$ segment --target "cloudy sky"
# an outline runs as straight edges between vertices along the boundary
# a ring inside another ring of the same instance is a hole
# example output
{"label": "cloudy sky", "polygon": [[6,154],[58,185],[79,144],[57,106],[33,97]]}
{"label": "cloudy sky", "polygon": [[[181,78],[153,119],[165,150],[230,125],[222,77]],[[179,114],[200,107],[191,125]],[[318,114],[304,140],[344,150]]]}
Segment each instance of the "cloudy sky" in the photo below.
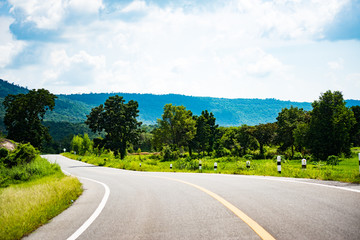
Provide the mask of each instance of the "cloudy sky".
{"label": "cloudy sky", "polygon": [[174,93],[197,96],[206,96],[230,98],[274,98],[283,100],[310,101],[318,99],[320,93],[329,90],[341,90],[346,99],[360,99],[360,0],[191,0],[8,0],[0,0],[0,78],[31,89],[45,88],[55,93],[120,92],[153,93],[157,94]]}

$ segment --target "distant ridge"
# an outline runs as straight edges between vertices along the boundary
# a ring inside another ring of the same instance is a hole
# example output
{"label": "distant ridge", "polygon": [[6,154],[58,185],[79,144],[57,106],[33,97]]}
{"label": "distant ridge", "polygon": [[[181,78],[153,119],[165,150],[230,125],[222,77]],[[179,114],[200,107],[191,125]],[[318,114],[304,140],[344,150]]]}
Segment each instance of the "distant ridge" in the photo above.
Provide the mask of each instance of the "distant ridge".
{"label": "distant ridge", "polygon": [[[254,125],[261,123],[275,122],[279,112],[284,108],[288,108],[292,106],[302,108],[308,111],[312,109],[310,102],[299,102],[285,101],[274,99],[247,99],[243,98],[235,99],[204,97],[198,97],[175,94],[166,94],[162,95],[131,93],[122,93],[100,93],[78,94],[59,94],[56,103],[55,110],[46,114],[46,120],[58,122],[84,122],[87,114],[89,114],[92,108],[105,102],[108,97],[116,95],[123,96],[126,101],[133,100],[138,101],[140,113],[139,120],[146,124],[155,124],[157,119],[161,117],[164,105],[170,103],[177,105],[183,105],[190,110],[196,115],[200,115],[202,110],[206,110],[213,112],[220,126],[238,126],[243,124]],[[28,91],[27,89],[11,84],[6,81],[0,79],[0,101],[2,102],[4,97],[9,93],[14,94],[23,93]],[[360,100],[346,100],[348,106],[360,105]],[[4,109],[0,105],[0,117],[4,116]]]}
{"label": "distant ridge", "polygon": [[301,103],[297,102],[283,101],[272,99],[234,99],[203,97],[198,97],[173,94],[156,95],[152,94],[120,93],[93,93],[91,94],[82,94],[60,95],[69,99],[85,103],[93,107],[105,102],[106,99],[111,96],[118,95],[123,96],[126,101],[131,100],[136,100],[139,104],[140,116],[140,120],[147,124],[155,124],[157,118],[160,118],[163,112],[163,108],[165,104],[170,103],[174,105],[183,105],[190,110],[196,115],[200,115],[202,110],[207,110],[213,112],[219,125],[224,126],[236,126],[244,124],[251,125],[255,125],[259,123],[275,122],[277,115],[284,107],[297,106],[309,111],[311,108],[311,104],[306,102]]}

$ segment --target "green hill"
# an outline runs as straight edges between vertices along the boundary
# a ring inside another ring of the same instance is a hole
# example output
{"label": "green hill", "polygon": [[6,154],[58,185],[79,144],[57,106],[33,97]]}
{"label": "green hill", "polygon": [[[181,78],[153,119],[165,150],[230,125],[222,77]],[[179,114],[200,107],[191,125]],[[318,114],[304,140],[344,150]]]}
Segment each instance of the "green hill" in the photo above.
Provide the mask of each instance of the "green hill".
{"label": "green hill", "polygon": [[244,124],[251,125],[255,125],[260,123],[275,122],[278,114],[284,107],[297,106],[309,111],[311,108],[311,104],[306,102],[301,103],[297,102],[283,101],[272,99],[229,99],[223,98],[197,97],[172,94],[161,95],[147,94],[115,93],[101,93],[99,94],[83,94],[61,95],[63,97],[80,102],[82,102],[93,107],[105,102],[108,97],[117,94],[124,97],[125,101],[132,100],[136,100],[139,104],[140,116],[140,120],[147,124],[152,124],[156,123],[156,119],[161,117],[164,105],[168,103],[171,103],[175,105],[183,105],[190,110],[196,115],[200,115],[202,110],[207,110],[213,112],[219,125],[226,126],[235,126]]}
{"label": "green hill", "polygon": [[[155,124],[157,119],[161,117],[164,105],[170,103],[177,105],[183,105],[197,115],[201,114],[201,111],[206,110],[213,112],[219,125],[224,126],[236,126],[244,124],[251,125],[255,125],[261,123],[275,122],[279,112],[286,107],[295,106],[307,110],[311,110],[311,103],[307,102],[299,102],[283,101],[275,99],[233,99],[189,96],[174,94],[159,95],[149,94],[123,93],[93,93],[89,94],[82,94],[58,95],[54,111],[47,113],[45,120],[55,122],[68,122],[75,123],[85,121],[87,113],[88,115],[92,108],[101,104],[109,97],[117,94],[124,97],[125,101],[133,100],[138,101],[140,113],[139,120],[146,124]],[[5,96],[10,93],[12,94],[25,93],[29,90],[0,79],[0,101],[2,102]],[[360,100],[347,100],[347,106],[360,105]],[[3,118],[4,114],[3,106],[1,104],[0,109],[0,118]]]}

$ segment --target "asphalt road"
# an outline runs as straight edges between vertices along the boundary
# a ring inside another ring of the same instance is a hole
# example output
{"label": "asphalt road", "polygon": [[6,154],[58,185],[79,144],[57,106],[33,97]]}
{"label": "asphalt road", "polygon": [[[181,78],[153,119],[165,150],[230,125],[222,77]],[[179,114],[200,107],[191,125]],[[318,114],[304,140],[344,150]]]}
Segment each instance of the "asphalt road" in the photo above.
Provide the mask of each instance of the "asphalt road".
{"label": "asphalt road", "polygon": [[[360,185],[299,179],[214,174],[164,173],[136,172],[94,166],[65,158],[59,155],[47,155],[46,158],[59,164],[63,170],[80,178],[84,186],[85,192],[71,207],[25,239],[66,239],[70,237],[80,239],[261,239],[261,231],[255,231],[229,208],[224,205],[224,201],[245,214],[260,226],[275,239],[360,239]],[[89,218],[93,220],[87,228],[81,227]],[[216,199],[206,191],[215,194],[223,200]],[[74,237],[76,231],[79,236]]]}

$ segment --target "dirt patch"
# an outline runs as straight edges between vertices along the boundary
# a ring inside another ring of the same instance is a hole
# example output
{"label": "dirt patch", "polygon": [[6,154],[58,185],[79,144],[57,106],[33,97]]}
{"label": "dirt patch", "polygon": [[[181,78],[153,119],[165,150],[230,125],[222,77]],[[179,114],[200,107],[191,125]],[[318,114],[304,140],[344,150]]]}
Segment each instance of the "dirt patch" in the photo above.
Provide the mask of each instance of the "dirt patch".
{"label": "dirt patch", "polygon": [[[141,152],[140,155],[160,155],[160,152],[156,152],[152,153],[148,152]],[[139,153],[130,153],[127,155],[139,155]]]}
{"label": "dirt patch", "polygon": [[5,148],[11,151],[15,150],[17,146],[17,145],[13,143],[9,140],[5,139],[0,139],[0,148]]}

